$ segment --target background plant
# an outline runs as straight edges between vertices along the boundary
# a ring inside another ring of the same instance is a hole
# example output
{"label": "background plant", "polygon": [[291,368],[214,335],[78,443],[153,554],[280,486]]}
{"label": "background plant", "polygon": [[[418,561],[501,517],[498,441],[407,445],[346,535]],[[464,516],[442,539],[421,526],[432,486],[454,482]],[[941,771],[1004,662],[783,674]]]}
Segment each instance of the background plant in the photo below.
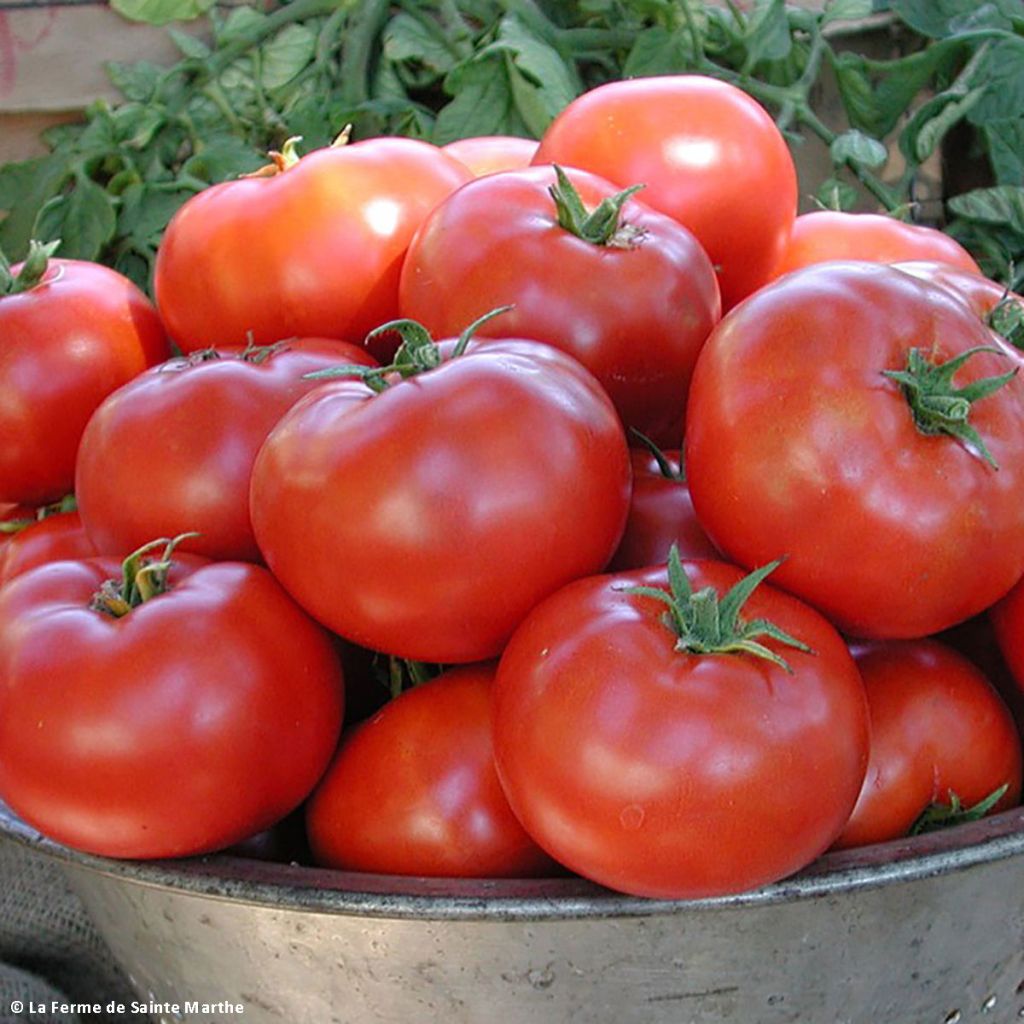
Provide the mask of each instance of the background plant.
{"label": "background plant", "polygon": [[[1024,249],[1024,0],[829,0],[821,13],[786,7],[781,0],[760,0],[750,13],[686,0],[297,0],[272,9],[211,7],[208,0],[114,0],[128,17],[164,24],[207,14],[211,31],[204,37],[169,25],[182,59],[167,68],[145,62],[109,65],[109,74],[124,100],[91,104],[82,123],[51,128],[45,135],[49,154],[0,167],[0,247],[15,259],[25,252],[29,238],[62,239],[60,255],[103,260],[148,287],[157,244],[169,217],[194,191],[259,166],[288,136],[301,135],[306,150],[325,144],[348,122],[357,138],[384,133],[403,134],[441,143],[476,134],[540,135],[554,116],[578,93],[616,77],[695,71],[733,82],[764,102],[795,146],[812,136],[829,146],[833,171],[815,187],[822,204],[837,208],[879,206],[911,220],[920,214],[915,201],[921,168],[953,133],[975,163],[982,184],[947,196],[948,229],[972,249],[990,275],[1018,286]],[[841,46],[837,28],[872,14],[882,15],[899,55],[877,60]],[[842,101],[843,124],[826,124],[812,102],[827,76],[833,77]],[[893,176],[894,152],[902,169]]]}

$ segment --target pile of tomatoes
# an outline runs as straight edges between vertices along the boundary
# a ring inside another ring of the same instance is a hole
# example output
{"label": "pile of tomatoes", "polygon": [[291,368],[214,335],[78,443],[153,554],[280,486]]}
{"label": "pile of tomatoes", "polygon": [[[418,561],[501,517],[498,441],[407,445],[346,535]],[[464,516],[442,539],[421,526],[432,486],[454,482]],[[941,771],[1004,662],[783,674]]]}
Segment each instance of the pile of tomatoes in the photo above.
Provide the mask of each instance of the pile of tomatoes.
{"label": "pile of tomatoes", "polygon": [[[1013,302],[950,237],[872,214],[797,215],[797,178],[786,144],[763,108],[735,88],[697,75],[609,83],[573,101],[539,141],[473,138],[443,149],[409,139],[369,139],[299,155],[290,142],[265,171],[199,192],[169,224],[156,261],[153,303],[115,272],[38,247],[0,280],[0,799],[44,834],[91,853],[136,858],[187,856],[231,847],[300,813],[315,863],[357,871],[436,876],[520,876],[572,872],[630,894],[684,898],[736,892],[790,875],[830,848],[876,842],[1015,805],[1021,794],[1021,737],[1008,703],[1024,673],[1024,393],[1019,354],[992,326]],[[984,657],[971,659],[950,640],[968,635]]]}

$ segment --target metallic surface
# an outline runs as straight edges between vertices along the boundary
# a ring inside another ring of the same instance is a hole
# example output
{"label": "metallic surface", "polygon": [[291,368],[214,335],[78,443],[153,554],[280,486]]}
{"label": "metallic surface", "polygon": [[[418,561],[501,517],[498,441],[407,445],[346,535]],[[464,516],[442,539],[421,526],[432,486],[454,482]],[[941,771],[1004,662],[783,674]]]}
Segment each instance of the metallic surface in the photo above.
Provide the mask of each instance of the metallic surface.
{"label": "metallic surface", "polygon": [[[1024,812],[1021,808],[943,833],[825,856],[795,878],[739,896],[690,902],[651,901],[619,896],[574,879],[492,882],[381,878],[223,857],[143,864],[90,857],[50,843],[0,808],[0,834],[59,859],[94,920],[146,1002],[167,1005],[156,1015],[166,1021],[244,1021],[248,1024],[490,1023],[515,1024],[707,1024],[726,1021],[744,1024],[963,1024],[970,1021],[1006,1024],[1024,1019]],[[186,1000],[214,1005],[212,1009],[186,1007]]]}

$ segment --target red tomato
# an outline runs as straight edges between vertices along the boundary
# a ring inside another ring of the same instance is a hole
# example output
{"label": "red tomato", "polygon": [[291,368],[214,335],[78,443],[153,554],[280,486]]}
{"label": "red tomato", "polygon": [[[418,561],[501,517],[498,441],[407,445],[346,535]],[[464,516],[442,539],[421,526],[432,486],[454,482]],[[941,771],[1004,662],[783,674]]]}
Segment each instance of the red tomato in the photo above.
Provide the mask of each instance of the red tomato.
{"label": "red tomato", "polygon": [[995,638],[1007,667],[1021,692],[1024,693],[1024,579],[1010,590],[1008,594],[988,611],[995,633]]}
{"label": "red tomato", "polygon": [[269,567],[301,604],[335,632],[362,646],[411,659],[447,664],[495,657],[517,624],[537,601],[571,579],[600,570],[611,557],[623,530],[630,495],[629,455],[618,416],[596,380],[567,355],[537,343],[492,341],[375,395],[365,385],[349,382],[326,385],[303,398],[274,429],[260,453],[252,475],[251,512],[256,538]]}
{"label": "red tomato", "polygon": [[347,343],[322,339],[296,339],[269,350],[222,349],[170,361],[143,374],[110,396],[99,408],[82,436],[75,491],[86,530],[98,549],[111,554],[132,551],[153,537],[199,531],[189,549],[212,558],[256,561],[260,557],[249,520],[248,495],[252,467],[259,448],[277,421],[302,395],[321,384],[302,375],[342,364],[375,364],[363,350]]}
{"label": "red tomato", "polygon": [[339,734],[343,705],[341,671],[328,636],[294,605],[266,569],[241,563],[214,563],[176,555],[167,590],[117,618],[91,606],[105,581],[120,574],[112,559],[57,562],[21,575],[0,590],[0,797],[31,825],[61,843],[104,856],[146,858],[190,855],[222,848],[269,827],[305,799],[330,761]]}
{"label": "red tomato", "polygon": [[797,175],[787,144],[770,116],[756,101],[734,86],[697,74],[632,79],[605,84],[578,97],[558,115],[545,133],[533,162],[562,164],[591,171],[622,187],[644,183],[643,202],[681,222],[695,234],[717,268],[723,303],[727,309],[769,280],[784,250],[797,209]]}
{"label": "red tomato", "polygon": [[979,318],[983,320],[1009,344],[1012,352],[1019,358],[1024,358],[1021,349],[1024,345],[1024,298],[1008,290],[1006,286],[977,273],[934,261],[909,261],[895,264],[900,270],[944,288],[964,300]]}
{"label": "red tomato", "polygon": [[468,168],[428,143],[404,138],[379,138],[313,152],[272,176],[244,178],[212,186],[189,200],[168,224],[156,261],[154,285],[158,306],[170,333],[184,351],[215,346],[271,343],[290,336],[322,336],[359,341],[372,328],[397,315],[397,288],[402,257],[415,229],[433,206],[473,176]]}
{"label": "red tomato", "polygon": [[663,455],[666,465],[662,467],[652,453],[643,449],[632,449],[633,488],[629,514],[621,542],[609,566],[610,571],[618,571],[665,564],[672,546],[676,544],[682,559],[716,559],[720,557],[697,519],[687,483],[681,472],[679,451],[667,451]]}
{"label": "red tomato", "polygon": [[476,177],[499,171],[524,168],[528,166],[536,152],[538,145],[537,141],[518,137],[517,136],[480,136],[461,139],[443,146],[442,150],[468,167]]}
{"label": "red tomato", "polygon": [[332,764],[307,805],[307,830],[315,861],[321,865],[356,871],[435,877],[528,877],[550,873],[555,866],[525,833],[509,807],[495,772],[490,729],[490,695],[494,665],[460,667],[407,691],[346,735]]}
{"label": "red tomato", "polygon": [[11,536],[7,544],[0,546],[0,586],[30,569],[56,561],[87,558],[99,553],[85,532],[78,511],[68,511],[47,516]]}
{"label": "red tomato", "polygon": [[[905,372],[911,358],[941,364],[977,346],[995,346],[998,340],[959,299],[888,266],[864,262],[822,264],[790,274],[762,290],[723,320],[704,347],[694,376],[688,413],[685,459],[695,510],[713,542],[739,564],[754,566],[780,554],[789,554],[774,582],[809,601],[854,636],[909,638],[928,635],[982,611],[1007,591],[1024,571],[1024,380],[1015,377],[993,393],[971,403],[967,423],[974,440],[956,436],[960,420],[935,416],[920,429],[903,383],[885,374]],[[955,389],[1014,370],[1013,358],[979,351],[956,370],[954,382],[938,389],[937,408],[951,399],[959,415]],[[982,457],[981,442],[999,468]]]}
{"label": "red tomato", "polygon": [[[500,660],[493,697],[494,749],[499,776],[512,807],[529,834],[560,863],[601,884],[633,894],[669,898],[694,898],[742,891],[793,873],[826,849],[841,831],[857,799],[868,757],[867,709],[860,678],[843,640],[828,622],[802,602],[763,584],[742,607],[741,623],[766,618],[812,649],[814,653],[762,639],[792,670],[745,652],[696,654],[681,649],[662,602],[627,591],[635,584],[668,590],[665,568],[586,578],[567,586],[538,606],[514,634]],[[694,562],[683,566],[694,590],[709,588],[720,594],[740,581],[740,571],[719,562]]]}
{"label": "red tomato", "polygon": [[29,506],[5,503],[0,503],[0,554],[14,536],[32,522],[36,516],[36,510]]}
{"label": "red tomato", "polygon": [[[671,444],[680,440],[689,380],[701,345],[721,315],[715,274],[705,253],[690,233],[678,223],[630,198],[604,241],[592,240],[563,224],[550,190],[558,183],[552,167],[535,167],[486,176],[455,192],[429,215],[411,242],[402,271],[399,300],[402,315],[417,320],[438,336],[452,335],[494,308],[511,304],[513,309],[479,327],[476,336],[528,338],[547,342],[573,355],[597,377],[612,399],[625,424]],[[583,171],[567,172],[588,212],[617,194],[618,188]]]}
{"label": "red tomato", "polygon": [[38,506],[61,498],[73,489],[75,459],[81,435],[92,412],[109,393],[170,353],[155,307],[131,281],[111,269],[86,261],[51,259],[39,283],[22,292],[0,295],[0,454],[0,501]]}
{"label": "red tomato", "polygon": [[950,648],[931,639],[867,645],[854,655],[866,687],[871,723],[871,751],[863,789],[850,819],[835,845],[839,848],[859,846],[907,836],[923,812],[933,805],[950,805],[952,792],[964,808],[974,806],[1005,785],[1008,789],[991,810],[1001,811],[1019,803],[1021,788],[1021,744],[1011,713],[989,681],[971,662]]}
{"label": "red tomato", "polygon": [[934,228],[906,223],[886,215],[832,211],[817,211],[797,217],[787,246],[777,267],[775,277],[805,266],[832,260],[862,260],[884,263],[917,260],[939,261],[973,273],[980,273],[978,265],[967,251],[951,237]]}

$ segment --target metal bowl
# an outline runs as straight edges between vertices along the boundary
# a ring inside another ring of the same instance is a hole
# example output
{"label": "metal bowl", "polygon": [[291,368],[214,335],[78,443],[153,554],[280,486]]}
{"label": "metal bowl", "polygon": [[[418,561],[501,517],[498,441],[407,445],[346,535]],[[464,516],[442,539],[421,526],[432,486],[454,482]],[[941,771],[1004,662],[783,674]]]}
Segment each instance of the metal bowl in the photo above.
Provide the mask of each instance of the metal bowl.
{"label": "metal bowl", "polygon": [[49,841],[0,807],[0,834],[56,859],[141,996],[163,1021],[328,1024],[383,1022],[465,1024],[605,1024],[783,1024],[948,1024],[1021,1022],[1024,1011],[1024,807],[933,835],[825,856],[791,879],[740,895],[696,901],[652,901],[618,895],[577,879],[488,881],[409,879],[338,872],[220,855],[176,862],[122,862],[81,854]]}

